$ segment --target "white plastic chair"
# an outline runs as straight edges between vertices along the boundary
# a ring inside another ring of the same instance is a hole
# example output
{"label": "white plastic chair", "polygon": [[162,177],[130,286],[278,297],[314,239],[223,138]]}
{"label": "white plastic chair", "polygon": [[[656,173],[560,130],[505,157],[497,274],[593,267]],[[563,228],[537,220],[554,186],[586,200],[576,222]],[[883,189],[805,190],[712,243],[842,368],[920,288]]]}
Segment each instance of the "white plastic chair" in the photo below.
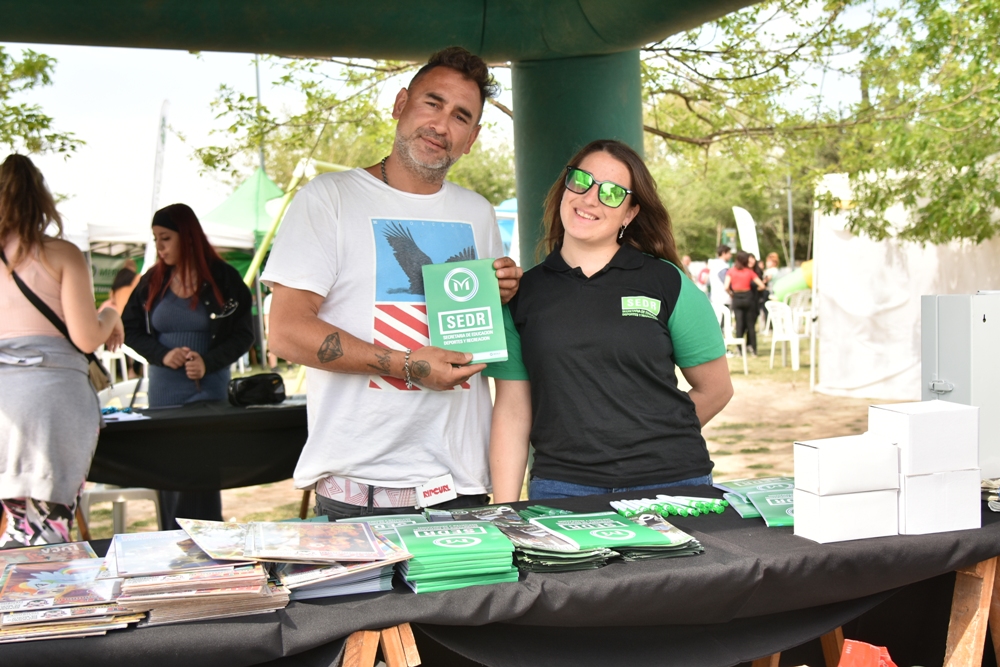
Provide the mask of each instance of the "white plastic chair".
{"label": "white plastic chair", "polygon": [[[148,384],[147,379],[143,377],[117,383],[98,392],[98,397],[101,407],[112,407],[123,408],[127,407],[140,408],[148,408],[148,396],[147,392]],[[136,398],[133,403],[133,394]]]}
{"label": "white plastic chair", "polygon": [[808,336],[811,331],[812,290],[802,290],[793,293],[788,296],[786,300],[791,310],[793,323],[797,332],[804,336]]}
{"label": "white plastic chair", "polygon": [[[98,355],[103,366],[108,370],[112,384],[118,383],[118,374],[119,362],[124,370],[128,368],[130,359],[138,361],[142,366],[142,377],[148,377],[148,364],[147,360],[126,345],[122,345],[117,351],[113,352],[108,351],[102,346],[99,350]],[[127,379],[127,371],[122,380]]]}
{"label": "white plastic chair", "polygon": [[782,366],[785,367],[785,344],[790,343],[792,370],[796,371],[800,369],[799,346],[799,337],[794,324],[791,308],[786,304],[771,300],[765,303],[773,329],[771,340],[770,368],[773,368],[775,349],[775,345],[780,342],[782,346]]}
{"label": "white plastic chair", "polygon": [[731,311],[726,307],[719,304],[713,304],[717,320],[722,330],[724,338],[724,342],[727,349],[731,346],[737,347],[742,357],[743,362],[744,374],[748,376],[748,369],[746,353],[746,340],[743,338],[737,338],[734,334]]}

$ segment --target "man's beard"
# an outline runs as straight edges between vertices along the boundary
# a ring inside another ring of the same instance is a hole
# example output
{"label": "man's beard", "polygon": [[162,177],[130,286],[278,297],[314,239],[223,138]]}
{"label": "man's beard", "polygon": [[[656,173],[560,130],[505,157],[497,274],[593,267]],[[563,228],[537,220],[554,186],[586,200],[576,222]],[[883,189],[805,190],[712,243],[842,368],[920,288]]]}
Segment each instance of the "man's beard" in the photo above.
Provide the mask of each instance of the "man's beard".
{"label": "man's beard", "polygon": [[[408,137],[403,137],[397,132],[394,143],[393,153],[404,167],[423,181],[429,183],[443,183],[448,171],[458,158],[451,156],[452,145],[441,136],[429,130],[418,128]],[[421,141],[421,137],[426,137],[445,145],[445,155],[431,162],[423,161],[417,158],[412,147],[416,142]]]}

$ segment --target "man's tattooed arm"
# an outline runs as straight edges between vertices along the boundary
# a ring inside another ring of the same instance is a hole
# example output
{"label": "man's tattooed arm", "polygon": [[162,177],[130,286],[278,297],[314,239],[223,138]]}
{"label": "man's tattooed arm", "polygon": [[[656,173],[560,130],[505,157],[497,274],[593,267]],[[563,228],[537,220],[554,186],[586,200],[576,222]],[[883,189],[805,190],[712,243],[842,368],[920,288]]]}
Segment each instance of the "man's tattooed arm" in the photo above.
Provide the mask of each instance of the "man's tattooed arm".
{"label": "man's tattooed arm", "polygon": [[422,384],[421,380],[429,375],[431,371],[431,367],[428,361],[423,360],[419,360],[411,363],[411,376],[413,380],[419,384]]}
{"label": "man's tattooed arm", "polygon": [[383,351],[377,351],[374,353],[377,360],[377,364],[368,363],[368,367],[378,371],[380,374],[389,375],[391,371],[391,367],[390,363],[391,359],[391,350],[385,350]]}
{"label": "man's tattooed arm", "polygon": [[317,356],[320,362],[325,364],[337,360],[343,356],[343,349],[340,340],[339,331],[329,335],[325,338],[318,351]]}

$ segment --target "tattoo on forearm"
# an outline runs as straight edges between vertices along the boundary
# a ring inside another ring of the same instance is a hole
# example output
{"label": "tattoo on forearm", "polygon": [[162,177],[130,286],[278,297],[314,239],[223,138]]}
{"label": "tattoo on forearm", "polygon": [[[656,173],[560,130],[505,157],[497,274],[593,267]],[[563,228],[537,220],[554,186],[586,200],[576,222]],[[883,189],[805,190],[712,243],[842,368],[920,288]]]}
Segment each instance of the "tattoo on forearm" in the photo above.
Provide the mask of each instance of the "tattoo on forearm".
{"label": "tattoo on forearm", "polygon": [[422,360],[411,363],[411,374],[413,378],[420,379],[425,378],[431,373],[431,367],[428,361]]}
{"label": "tattoo on forearm", "polygon": [[369,363],[368,367],[385,374],[389,374],[391,369],[390,365],[391,355],[391,350],[385,350],[384,352],[376,351],[375,356],[377,360],[377,365]]}
{"label": "tattoo on forearm", "polygon": [[343,351],[338,333],[333,333],[325,338],[317,353],[317,357],[321,363],[329,363],[343,356]]}

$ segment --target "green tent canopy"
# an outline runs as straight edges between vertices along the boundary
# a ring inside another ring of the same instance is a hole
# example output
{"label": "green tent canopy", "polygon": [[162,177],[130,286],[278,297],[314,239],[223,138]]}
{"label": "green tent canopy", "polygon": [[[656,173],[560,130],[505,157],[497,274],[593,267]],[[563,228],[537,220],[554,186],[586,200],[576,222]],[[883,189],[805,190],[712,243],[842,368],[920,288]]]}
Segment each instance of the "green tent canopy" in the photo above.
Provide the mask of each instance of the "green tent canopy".
{"label": "green tent canopy", "polygon": [[258,167],[252,176],[242,183],[227,200],[203,217],[204,222],[218,223],[253,231],[255,235],[255,245],[259,245],[260,241],[272,224],[272,216],[265,210],[265,204],[269,201],[282,197],[285,193]]}

